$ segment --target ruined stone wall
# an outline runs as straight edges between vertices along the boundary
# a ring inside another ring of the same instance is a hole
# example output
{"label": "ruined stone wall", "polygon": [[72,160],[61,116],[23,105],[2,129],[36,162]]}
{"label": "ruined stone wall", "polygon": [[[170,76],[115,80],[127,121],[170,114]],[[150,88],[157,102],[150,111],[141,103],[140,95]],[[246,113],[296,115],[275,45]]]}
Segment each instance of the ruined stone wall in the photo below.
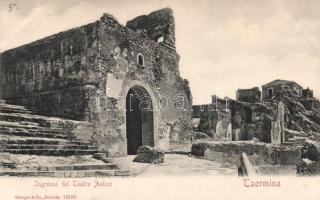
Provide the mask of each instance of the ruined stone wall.
{"label": "ruined stone wall", "polygon": [[226,108],[226,101],[220,99],[218,103],[215,103],[203,105],[196,105],[192,107],[193,111],[193,118],[199,118],[200,120],[199,124],[196,130],[207,134],[208,136],[213,137],[218,140],[231,140],[231,132],[232,128],[231,121],[231,114],[228,109],[227,111]]}
{"label": "ruined stone wall", "polygon": [[40,112],[50,115],[61,116],[76,119],[86,119],[86,115],[87,99],[89,98],[91,88],[99,84],[99,73],[96,60],[97,54],[97,24],[93,23],[82,27],[59,33],[31,43],[5,52],[1,54],[1,60],[0,71],[1,79],[0,83],[1,97],[10,103],[30,106],[39,108]]}
{"label": "ruined stone wall", "polygon": [[175,27],[173,13],[171,9],[170,8],[166,8],[151,13],[148,15],[139,16],[132,20],[127,22],[127,27],[129,27],[134,30],[145,30],[150,38],[155,41],[158,42],[163,41],[164,44],[167,44],[172,47],[175,47]]}
{"label": "ruined stone wall", "polygon": [[194,105],[192,106],[193,114],[193,118],[199,118],[208,116],[209,111],[214,111],[215,109],[212,104],[204,104],[202,105]]}
{"label": "ruined stone wall", "polygon": [[193,144],[191,150],[191,154],[198,157],[202,157],[206,159],[213,160],[219,158],[229,158],[231,162],[237,162],[233,163],[239,166],[240,156],[242,152],[246,153],[253,165],[295,165],[301,162],[301,147],[287,146],[282,146],[263,143],[260,142],[256,143],[251,141],[247,141],[217,142],[209,141],[211,142],[198,142]]}
{"label": "ruined stone wall", "polygon": [[[37,107],[46,114],[67,117],[74,119],[91,121],[93,125],[94,132],[91,138],[94,143],[98,144],[101,150],[107,150],[110,155],[125,155],[127,150],[126,129],[126,99],[128,92],[131,88],[141,88],[141,94],[147,94],[151,98],[153,113],[154,139],[155,146],[165,150],[170,148],[170,141],[189,140],[189,132],[192,126],[191,120],[192,114],[192,98],[188,82],[180,77],[178,65],[179,61],[179,56],[175,50],[174,25],[174,19],[171,9],[166,8],[138,18],[128,22],[128,26],[124,26],[118,23],[114,17],[108,14],[103,15],[99,21],[82,27],[70,30],[6,52],[1,55],[1,74],[6,76],[1,78],[1,86],[2,96],[9,102]],[[162,36],[165,40],[157,40]]]}
{"label": "ruined stone wall", "polygon": [[[136,30],[120,25],[115,18],[109,15],[104,15],[99,24],[99,40],[98,59],[99,67],[102,73],[100,84],[95,96],[91,98],[90,110],[92,110],[92,118],[96,119],[94,123],[97,131],[94,137],[97,142],[102,149],[107,149],[111,155],[121,155],[126,154],[126,115],[125,104],[127,95],[130,88],[137,86],[145,89],[147,93],[151,98],[153,106],[154,130],[155,147],[156,146],[165,150],[169,149],[171,141],[187,140],[189,136],[189,132],[191,128],[191,109],[192,99],[188,82],[180,77],[178,65],[179,57],[173,46],[155,41],[143,30]],[[143,63],[139,63],[139,57],[143,57]],[[97,109],[95,102],[100,102]],[[154,23],[158,23],[157,19]]]}
{"label": "ruined stone wall", "polygon": [[250,140],[256,137],[260,141],[269,143],[271,140],[270,134],[271,130],[271,121],[274,120],[274,111],[269,107],[265,105],[252,103],[248,103],[235,101],[230,104],[231,114],[232,129],[233,135],[233,140]]}

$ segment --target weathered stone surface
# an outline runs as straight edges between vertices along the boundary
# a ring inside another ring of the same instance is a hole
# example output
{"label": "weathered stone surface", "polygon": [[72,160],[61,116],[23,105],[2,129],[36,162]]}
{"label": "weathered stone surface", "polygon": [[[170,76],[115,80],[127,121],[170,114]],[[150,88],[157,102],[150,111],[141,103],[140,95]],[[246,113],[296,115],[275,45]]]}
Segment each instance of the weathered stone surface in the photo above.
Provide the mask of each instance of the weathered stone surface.
{"label": "weathered stone surface", "polygon": [[233,132],[233,140],[250,140],[257,137],[260,141],[269,143],[271,140],[271,124],[274,118],[273,108],[269,106],[259,103],[251,103],[235,101],[230,102],[231,120]]}
{"label": "weathered stone surface", "polygon": [[82,155],[92,154],[98,152],[98,147],[90,144],[91,127],[89,122],[86,122],[49,117],[37,114],[37,112],[26,108],[22,106],[11,105],[3,103],[0,107],[0,148],[2,152],[8,152],[14,154],[29,154],[38,155],[59,156]]}
{"label": "weathered stone surface", "polygon": [[175,43],[175,29],[173,16],[172,11],[170,8],[165,8],[155,12],[153,12],[146,16],[140,16],[132,20],[127,22],[127,27],[129,27],[135,30],[146,30],[147,33],[150,38],[157,42],[162,40],[162,41],[171,46],[174,47]]}
{"label": "weathered stone surface", "polygon": [[135,162],[148,163],[154,164],[163,163],[164,161],[164,152],[158,149],[153,148],[148,146],[142,146],[138,148],[137,156],[135,157],[133,161]]}
{"label": "weathered stone surface", "polygon": [[231,157],[237,158],[243,152],[247,154],[251,161],[255,164],[260,164],[283,165],[290,165],[294,164],[295,165],[299,163],[301,159],[301,153],[299,148],[293,147],[288,147],[263,143],[256,142],[250,141],[243,141],[235,142],[237,141],[232,142],[228,141],[229,142],[199,142],[192,145],[191,152],[192,155],[202,157],[210,157],[210,154],[222,153]]}
{"label": "weathered stone surface", "polygon": [[231,128],[232,127],[230,123],[231,121],[231,114],[228,109],[229,102],[228,98],[222,99],[213,94],[211,104],[203,105],[195,105],[192,107],[193,111],[193,118],[199,118],[200,121],[197,127],[197,131],[205,133],[216,140],[231,140],[232,133]]}
{"label": "weathered stone surface", "polygon": [[129,172],[126,170],[119,170],[117,165],[113,163],[107,163],[94,159],[91,155],[81,156],[81,155],[65,157],[57,156],[59,157],[52,157],[32,155],[22,155],[6,153],[0,153],[0,176],[39,176],[62,177],[75,177],[104,176],[124,175],[128,176]]}
{"label": "weathered stone surface", "polygon": [[210,137],[206,134],[201,132],[195,132],[194,130],[193,135],[193,136],[195,140],[207,139]]}

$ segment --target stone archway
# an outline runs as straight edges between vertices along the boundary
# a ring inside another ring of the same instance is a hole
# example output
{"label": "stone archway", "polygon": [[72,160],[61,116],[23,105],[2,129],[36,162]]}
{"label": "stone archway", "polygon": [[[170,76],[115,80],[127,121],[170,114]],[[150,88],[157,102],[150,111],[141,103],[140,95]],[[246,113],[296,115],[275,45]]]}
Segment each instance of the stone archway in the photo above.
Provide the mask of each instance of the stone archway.
{"label": "stone archway", "polygon": [[132,155],[136,154],[139,146],[143,145],[154,146],[154,121],[153,104],[152,99],[146,89],[141,86],[136,85],[131,87],[128,92],[126,98],[126,129],[127,147],[127,151],[128,155]]}

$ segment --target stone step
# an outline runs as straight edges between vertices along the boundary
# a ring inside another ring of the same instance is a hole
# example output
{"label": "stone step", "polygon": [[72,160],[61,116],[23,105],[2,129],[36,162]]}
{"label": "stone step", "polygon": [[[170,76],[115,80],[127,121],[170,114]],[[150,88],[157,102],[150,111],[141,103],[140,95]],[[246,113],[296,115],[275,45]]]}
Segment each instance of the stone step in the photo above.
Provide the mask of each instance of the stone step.
{"label": "stone step", "polygon": [[26,121],[20,122],[1,121],[0,122],[0,130],[4,130],[9,131],[13,130],[22,131],[31,131],[35,132],[37,131],[49,133],[56,133],[60,134],[67,133],[67,132],[65,129],[59,128],[43,127],[36,123],[32,122],[24,122]]}
{"label": "stone step", "polygon": [[[37,110],[28,109],[24,106],[20,106],[7,104],[3,101],[0,105],[0,145],[1,151],[14,154],[28,154],[32,155],[55,156],[87,155],[92,155],[99,152],[98,147],[94,146],[89,142],[85,142],[78,140],[73,136],[71,135],[69,131],[61,128],[57,128],[64,119],[63,119],[36,114]],[[63,170],[68,171],[70,167]]]}
{"label": "stone step", "polygon": [[24,106],[11,104],[5,103],[4,104],[0,104],[0,107],[17,108],[18,109],[26,109],[26,110],[28,109]]}
{"label": "stone step", "polygon": [[28,107],[20,105],[11,104],[5,103],[1,104],[0,102],[0,109],[3,108],[15,109],[22,110],[30,111],[36,113],[38,113],[39,109],[35,107]]}
{"label": "stone step", "polygon": [[30,110],[26,109],[22,107],[15,107],[5,106],[0,104],[0,112],[3,113],[13,113],[28,114],[35,114],[37,113]]}
{"label": "stone step", "polygon": [[76,140],[58,139],[57,137],[56,139],[50,138],[44,138],[30,137],[26,137],[20,136],[22,137],[16,136],[11,136],[15,138],[1,139],[0,138],[0,143],[9,144],[19,144],[34,145],[38,144],[51,145],[64,145],[68,144],[83,145],[89,145],[92,143],[88,142],[80,141]]}
{"label": "stone step", "polygon": [[97,150],[90,150],[72,149],[4,149],[4,153],[5,152],[16,154],[25,154],[36,155],[55,156],[63,156],[80,155],[89,155],[100,152]]}
{"label": "stone step", "polygon": [[7,103],[6,102],[5,100],[0,99],[0,105],[3,104]]}
{"label": "stone step", "polygon": [[78,144],[69,144],[65,143],[67,144],[59,144],[55,145],[49,144],[12,144],[7,144],[3,147],[6,149],[52,149],[65,150],[69,149],[80,150],[96,150],[99,148],[95,146],[84,145]]}
{"label": "stone step", "polygon": [[8,121],[1,121],[0,119],[0,126],[3,127],[12,127],[31,128],[29,129],[33,128],[37,128],[41,126],[39,125],[41,124],[33,122],[21,121],[16,122]]}
{"label": "stone step", "polygon": [[31,128],[15,127],[9,127],[1,126],[0,124],[0,131],[9,131],[7,132],[23,131],[33,133],[42,133],[53,134],[68,135],[66,131],[62,129],[58,130],[51,129],[39,127],[40,128]]}
{"label": "stone step", "polygon": [[76,178],[91,177],[95,177],[116,176],[129,176],[129,171],[125,170],[76,170],[72,171],[0,171],[0,176],[8,176],[29,177],[52,177],[71,178]]}
{"label": "stone step", "polygon": [[50,123],[46,117],[42,116],[29,114],[15,113],[0,113],[0,119],[1,121],[16,122],[26,121],[29,122],[37,123],[42,126],[47,127],[51,126],[50,125]]}
{"label": "stone step", "polygon": [[284,145],[298,147],[300,146],[303,147],[303,144],[306,142],[302,141],[287,141],[282,144]]}
{"label": "stone step", "polygon": [[17,131],[11,130],[13,131],[3,130],[0,127],[0,134],[5,135],[25,136],[32,137],[39,137],[50,138],[54,138],[71,139],[75,137],[73,136],[69,136],[66,134],[54,133],[50,133],[34,131],[21,131],[15,130]]}
{"label": "stone step", "polygon": [[118,169],[117,165],[113,163],[106,163],[104,164],[89,164],[81,165],[83,164],[70,165],[52,166],[36,166],[36,170],[39,171],[66,171],[85,170],[103,170]]}
{"label": "stone step", "polygon": [[39,125],[38,123],[28,122],[22,121],[24,122],[18,122],[4,121],[0,121],[0,128],[5,128],[2,130],[10,130],[14,129],[21,130],[35,131],[39,131],[51,133],[65,133],[66,131],[65,129],[59,128],[44,127]]}
{"label": "stone step", "polygon": [[307,137],[291,137],[293,138],[289,138],[288,141],[291,142],[302,142],[306,141]]}

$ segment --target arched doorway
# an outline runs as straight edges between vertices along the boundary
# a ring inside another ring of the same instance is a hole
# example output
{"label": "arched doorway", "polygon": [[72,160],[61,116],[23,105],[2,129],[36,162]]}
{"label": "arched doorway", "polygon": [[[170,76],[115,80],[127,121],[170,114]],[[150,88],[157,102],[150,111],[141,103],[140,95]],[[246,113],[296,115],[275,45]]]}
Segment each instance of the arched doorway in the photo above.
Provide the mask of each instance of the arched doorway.
{"label": "arched doorway", "polygon": [[127,147],[127,151],[128,155],[135,155],[139,146],[143,145],[154,146],[154,135],[153,112],[153,103],[151,98],[147,91],[143,87],[139,86],[133,86],[128,92],[126,98],[126,127]]}

